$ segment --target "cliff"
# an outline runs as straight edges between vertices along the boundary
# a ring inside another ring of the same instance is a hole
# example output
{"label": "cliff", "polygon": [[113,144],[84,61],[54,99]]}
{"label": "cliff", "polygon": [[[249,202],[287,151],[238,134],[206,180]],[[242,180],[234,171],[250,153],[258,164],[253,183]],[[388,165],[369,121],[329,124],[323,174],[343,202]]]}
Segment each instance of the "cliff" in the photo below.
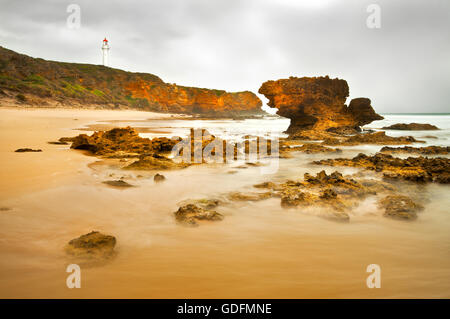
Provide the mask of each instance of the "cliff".
{"label": "cliff", "polygon": [[262,104],[259,98],[253,93],[248,91],[231,93],[226,91],[182,86],[166,83],[156,75],[145,73],[133,73],[98,65],[57,62],[34,58],[0,47],[0,105],[21,105],[63,107],[85,107],[92,106],[101,108],[122,109],[134,109],[161,112],[193,114],[199,114],[207,116],[244,116],[264,113],[261,109]]}
{"label": "cliff", "polygon": [[301,77],[303,78],[292,77],[275,81],[267,81],[260,86],[259,93],[265,95],[269,100],[268,106],[278,108],[277,114],[291,119],[291,123],[286,133],[293,134],[302,131],[310,130],[317,131],[329,131],[348,130],[358,131],[360,126],[367,124],[375,120],[384,119],[375,112],[370,104],[370,100],[366,98],[358,98],[351,101],[349,107],[344,103],[349,95],[349,88],[347,82],[341,79],[331,79],[328,76],[324,77]]}

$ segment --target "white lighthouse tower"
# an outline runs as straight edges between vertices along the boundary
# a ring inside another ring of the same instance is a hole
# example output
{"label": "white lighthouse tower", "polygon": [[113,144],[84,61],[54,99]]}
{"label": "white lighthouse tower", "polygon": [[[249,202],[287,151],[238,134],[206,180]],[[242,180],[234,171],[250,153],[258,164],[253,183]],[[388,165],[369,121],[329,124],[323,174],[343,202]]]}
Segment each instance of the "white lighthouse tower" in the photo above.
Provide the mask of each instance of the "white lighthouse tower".
{"label": "white lighthouse tower", "polygon": [[110,45],[109,47],[108,41],[105,36],[102,47],[103,59],[103,64],[104,66],[108,66],[108,60]]}

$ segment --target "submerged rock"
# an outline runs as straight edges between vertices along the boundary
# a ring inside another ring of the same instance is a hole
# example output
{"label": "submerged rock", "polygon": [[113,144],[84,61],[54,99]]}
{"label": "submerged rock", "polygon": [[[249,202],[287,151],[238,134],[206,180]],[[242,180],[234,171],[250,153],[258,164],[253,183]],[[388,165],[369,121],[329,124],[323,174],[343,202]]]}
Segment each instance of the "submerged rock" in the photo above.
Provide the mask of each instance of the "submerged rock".
{"label": "submerged rock", "polygon": [[42,150],[40,149],[23,148],[18,148],[20,149],[16,149],[15,152],[23,153],[24,152],[42,152]]}
{"label": "submerged rock", "polygon": [[117,187],[127,188],[128,187],[134,187],[134,185],[132,185],[122,180],[113,180],[109,181],[103,181],[102,183],[106,184],[110,186]]}
{"label": "submerged rock", "polygon": [[68,145],[69,143],[65,141],[50,141],[46,143],[49,143],[47,144],[58,145]]}
{"label": "submerged rock", "polygon": [[177,163],[170,159],[162,155],[155,154],[151,154],[142,156],[136,161],[125,167],[123,169],[136,170],[164,170],[187,168],[190,165],[186,163]]}
{"label": "submerged rock", "polygon": [[105,235],[97,231],[94,231],[71,240],[68,244],[65,249],[67,253],[71,255],[76,257],[87,258],[109,258],[115,255],[114,248],[116,244],[116,237],[109,235]]}
{"label": "submerged rock", "polygon": [[232,192],[228,194],[227,198],[232,201],[258,201],[266,199],[272,197],[272,193],[270,192],[258,193],[259,192],[246,193],[236,192]]}
{"label": "submerged rock", "polygon": [[198,221],[219,221],[223,220],[224,216],[218,212],[202,208],[196,205],[192,204],[188,204],[180,207],[174,214],[177,222],[190,226],[199,226]]}
{"label": "submerged rock", "polygon": [[411,198],[403,195],[390,195],[378,201],[378,207],[385,209],[384,216],[395,219],[406,220],[413,220],[417,218],[417,211],[423,210],[423,206],[414,202]]}
{"label": "submerged rock", "polygon": [[161,182],[165,180],[166,179],[165,176],[158,173],[154,176],[153,180],[154,178],[154,181],[158,183],[159,182]]}
{"label": "submerged rock", "polygon": [[406,124],[402,123],[398,123],[390,126],[384,127],[382,127],[382,129],[391,130],[439,130],[439,128],[433,125],[424,123],[412,123]]}

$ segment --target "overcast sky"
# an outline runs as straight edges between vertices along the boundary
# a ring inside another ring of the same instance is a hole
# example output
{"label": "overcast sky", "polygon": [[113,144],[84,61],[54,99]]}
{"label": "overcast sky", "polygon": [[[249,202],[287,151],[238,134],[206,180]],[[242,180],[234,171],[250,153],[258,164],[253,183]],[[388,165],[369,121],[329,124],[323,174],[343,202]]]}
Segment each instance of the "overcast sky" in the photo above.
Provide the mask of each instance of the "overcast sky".
{"label": "overcast sky", "polygon": [[[377,112],[450,112],[450,1],[446,0],[265,0],[131,0],[88,1],[40,0],[36,1],[14,0],[0,0],[0,45],[31,56],[60,61],[101,64],[101,41],[106,36],[110,41],[110,66],[126,70],[153,73],[170,83],[235,91],[250,90],[256,93],[262,82],[292,76],[316,76],[327,75],[347,80],[350,88],[350,98],[369,97]],[[67,27],[67,6],[72,3],[81,7],[81,26],[78,30]],[[365,23],[369,15],[366,8],[373,3],[379,4],[381,11],[381,28],[369,29]],[[268,101],[261,95],[264,104]]]}

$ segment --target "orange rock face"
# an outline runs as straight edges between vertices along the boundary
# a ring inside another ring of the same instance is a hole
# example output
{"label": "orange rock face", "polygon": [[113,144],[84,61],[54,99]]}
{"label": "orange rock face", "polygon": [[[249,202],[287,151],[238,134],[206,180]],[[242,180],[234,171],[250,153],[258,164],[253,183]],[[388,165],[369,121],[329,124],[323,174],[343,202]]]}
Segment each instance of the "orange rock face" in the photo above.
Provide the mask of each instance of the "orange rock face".
{"label": "orange rock face", "polygon": [[197,114],[214,117],[230,116],[235,117],[244,117],[249,115],[264,114],[261,108],[262,102],[254,93],[247,91],[232,93],[221,90],[187,87],[166,83],[157,76],[149,73],[134,73],[98,65],[56,62],[29,57],[4,48],[0,47],[0,103],[7,105],[24,105],[85,107],[90,106],[117,109],[133,109],[174,113]]}
{"label": "orange rock face", "polygon": [[132,98],[144,99],[148,101],[149,106],[151,109],[163,112],[214,115],[245,115],[262,114],[261,108],[262,103],[256,95],[248,91],[231,93],[221,90],[215,90],[199,88],[179,86],[174,84],[160,83],[155,83],[150,81],[138,80],[140,81],[130,82],[124,88],[130,93]]}
{"label": "orange rock face", "polygon": [[359,126],[367,124],[375,120],[384,119],[375,112],[370,104],[370,100],[365,98],[360,98],[352,100],[349,107],[344,104],[349,94],[349,88],[347,82],[341,79],[331,79],[327,76],[325,77],[301,77],[303,78],[292,77],[275,81],[268,81],[262,84],[258,92],[264,94],[269,100],[268,105],[279,109],[277,114],[291,119],[291,123],[287,131],[290,134],[305,130],[325,131],[331,128],[350,128],[359,129]]}

